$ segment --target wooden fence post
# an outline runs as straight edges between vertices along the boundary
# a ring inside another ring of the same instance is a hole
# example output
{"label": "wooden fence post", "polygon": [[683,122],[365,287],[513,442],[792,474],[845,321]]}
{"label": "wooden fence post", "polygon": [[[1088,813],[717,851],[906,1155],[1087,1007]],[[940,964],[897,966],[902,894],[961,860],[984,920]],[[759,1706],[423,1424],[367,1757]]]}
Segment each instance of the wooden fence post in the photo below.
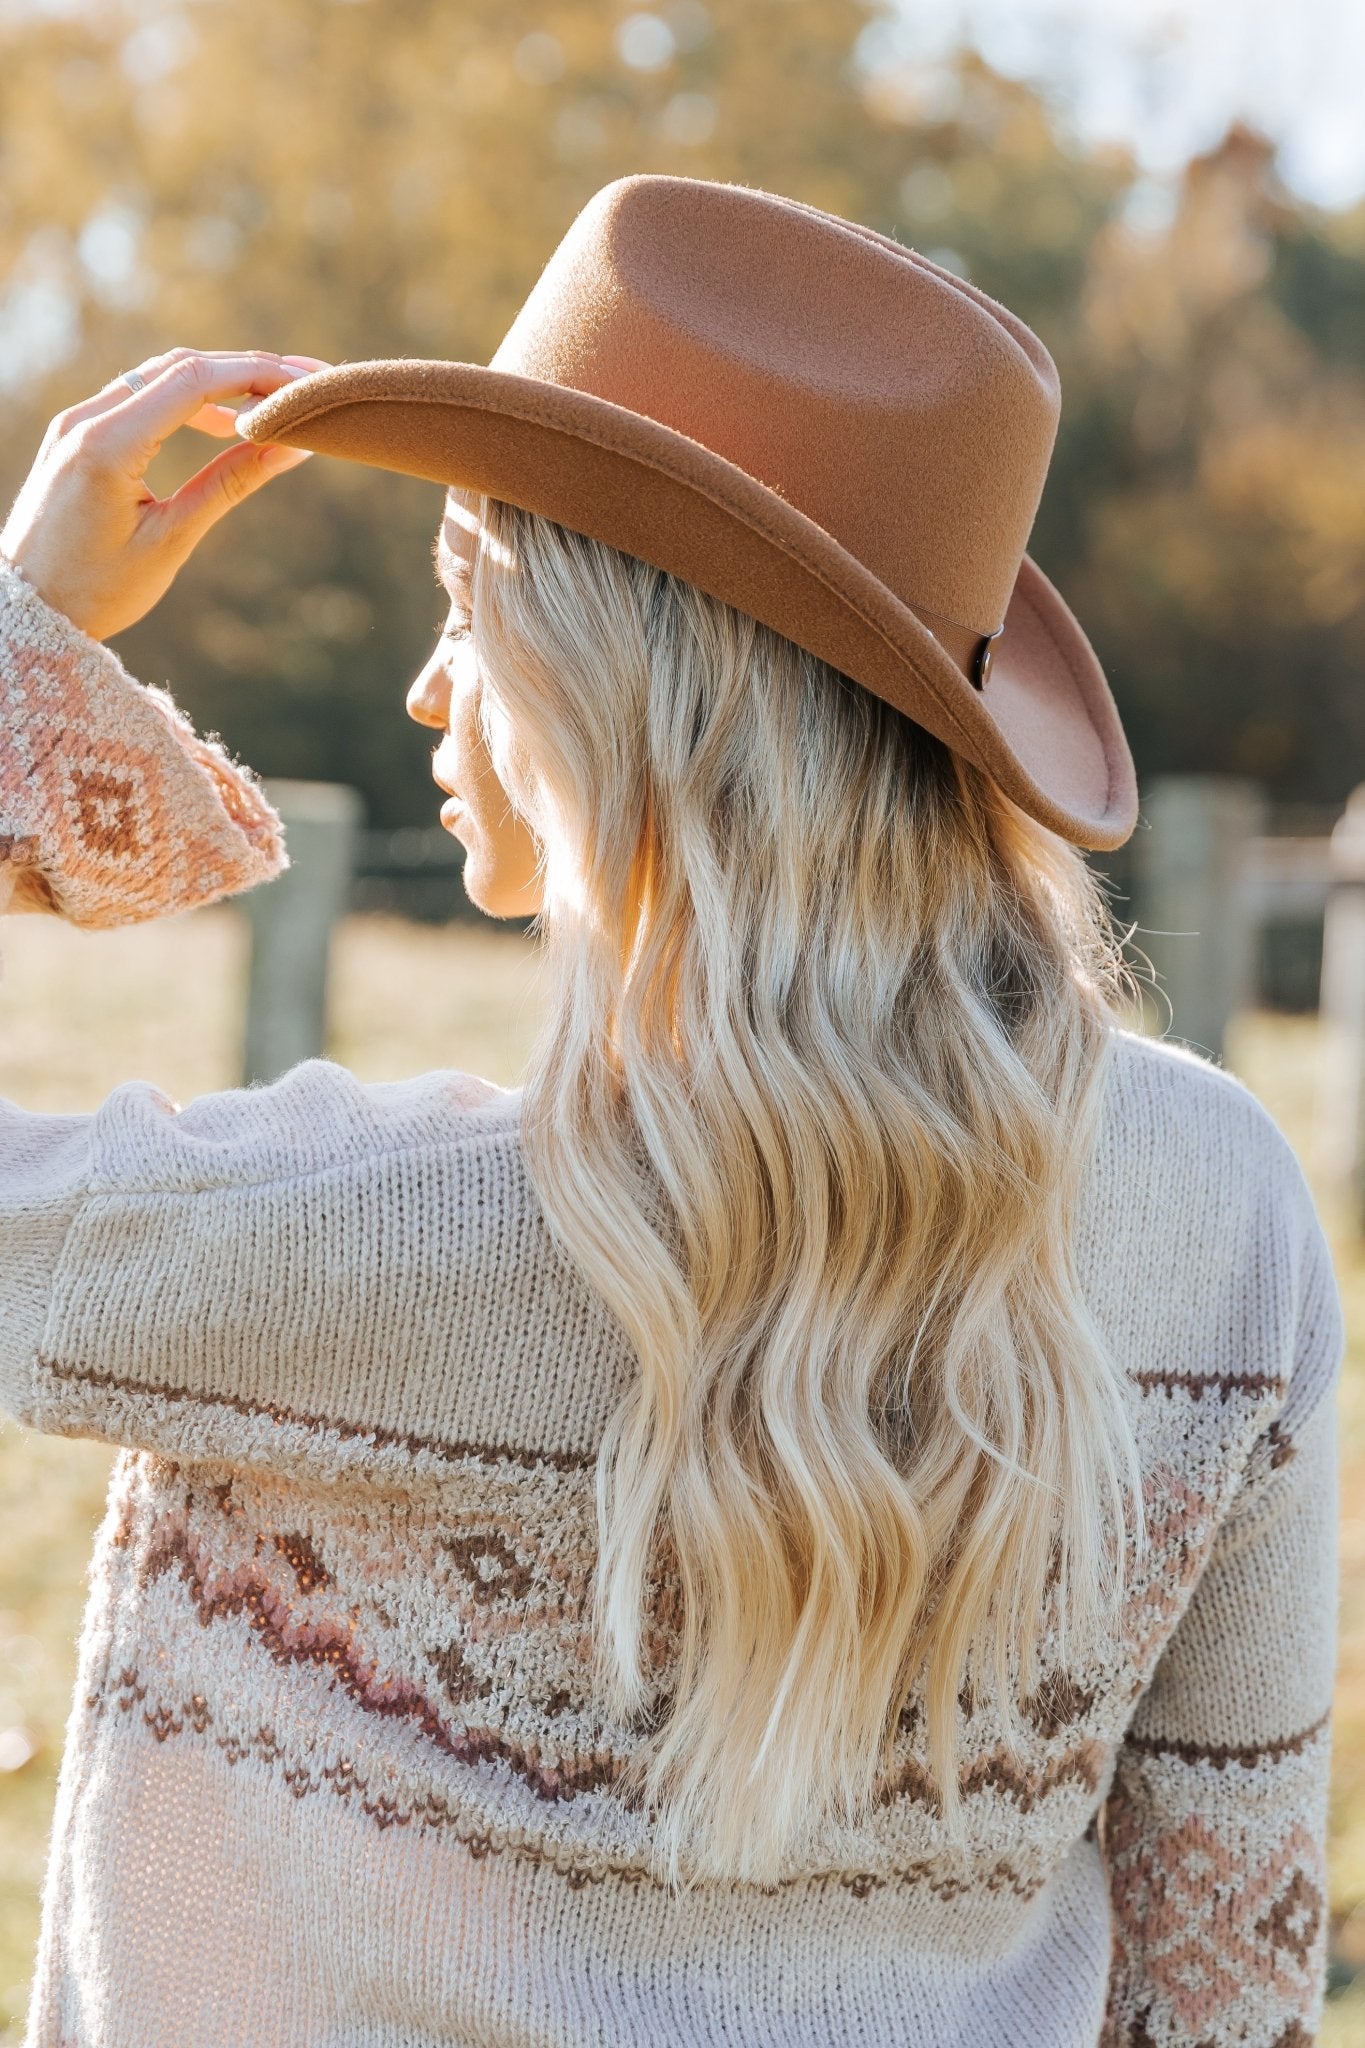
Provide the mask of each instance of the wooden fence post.
{"label": "wooden fence post", "polygon": [[1180,776],[1154,781],[1142,806],[1147,827],[1134,842],[1138,947],[1150,958],[1171,1009],[1169,1035],[1218,1060],[1224,1056],[1227,1022],[1253,999],[1256,934],[1247,885],[1252,840],[1264,830],[1265,799],[1255,783],[1214,776]]}
{"label": "wooden fence post", "polygon": [[1358,1218],[1365,1227],[1365,784],[1354,789],[1330,840],[1331,875],[1324,919],[1316,1128],[1316,1162],[1325,1179],[1354,1194]]}
{"label": "wooden fence post", "polygon": [[300,1061],[321,1054],[325,1046],[328,967],[332,926],[346,911],[354,869],[356,836],[364,813],[359,793],[344,785],[298,781],[268,781],[265,791],[283,819],[291,866],[279,877],[243,898],[250,925],[251,941],[244,1051],[244,1081],[270,1081]]}

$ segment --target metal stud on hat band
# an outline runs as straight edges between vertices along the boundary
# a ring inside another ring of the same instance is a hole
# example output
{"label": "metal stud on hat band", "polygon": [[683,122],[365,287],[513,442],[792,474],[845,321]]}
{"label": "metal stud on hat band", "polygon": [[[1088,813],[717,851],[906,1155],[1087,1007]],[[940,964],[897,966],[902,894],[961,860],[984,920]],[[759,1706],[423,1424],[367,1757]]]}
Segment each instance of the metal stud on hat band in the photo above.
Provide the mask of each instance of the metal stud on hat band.
{"label": "metal stud on hat band", "polygon": [[1000,636],[1004,629],[1003,625],[996,629],[994,633],[982,637],[973,664],[970,676],[973,687],[979,690],[983,689],[989,674],[993,655],[993,644]]}
{"label": "metal stud on hat band", "polygon": [[134,393],[140,390],[145,386],[147,380],[136,370],[121,373],[122,378]]}

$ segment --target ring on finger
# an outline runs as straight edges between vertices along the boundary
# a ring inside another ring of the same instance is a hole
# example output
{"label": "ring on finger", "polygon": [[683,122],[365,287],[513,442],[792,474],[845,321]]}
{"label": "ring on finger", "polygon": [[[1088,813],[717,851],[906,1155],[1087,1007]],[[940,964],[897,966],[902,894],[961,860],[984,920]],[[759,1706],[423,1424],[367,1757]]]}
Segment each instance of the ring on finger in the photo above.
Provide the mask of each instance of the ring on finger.
{"label": "ring on finger", "polygon": [[131,391],[135,393],[143,389],[147,381],[145,377],[137,370],[131,370],[120,373],[123,381],[128,385]]}

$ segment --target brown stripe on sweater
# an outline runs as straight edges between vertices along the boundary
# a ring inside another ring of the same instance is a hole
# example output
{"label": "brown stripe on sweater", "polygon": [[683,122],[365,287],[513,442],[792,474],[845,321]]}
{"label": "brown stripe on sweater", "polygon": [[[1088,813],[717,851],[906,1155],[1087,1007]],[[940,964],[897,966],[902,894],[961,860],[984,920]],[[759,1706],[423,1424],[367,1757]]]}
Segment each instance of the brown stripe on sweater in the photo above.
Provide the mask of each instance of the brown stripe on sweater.
{"label": "brown stripe on sweater", "polygon": [[1024,1901],[1033,1898],[1048,1880],[1039,1876],[1024,1878],[1007,1860],[1003,1859],[989,1869],[969,1878],[956,1878],[936,1872],[932,1863],[923,1861],[897,1868],[885,1875],[863,1872],[841,1875],[839,1882],[859,1899],[893,1883],[908,1887],[922,1884],[942,1900],[950,1901],[978,1889],[993,1894],[1008,1890]]}
{"label": "brown stripe on sweater", "polygon": [[170,1383],[132,1380],[39,1356],[38,1367],[58,1380],[86,1385],[99,1390],[208,1407],[219,1407],[249,1418],[264,1418],[280,1425],[331,1433],[343,1439],[366,1439],[378,1449],[398,1447],[414,1455],[426,1453],[454,1462],[471,1459],[488,1464],[510,1462],[532,1471],[541,1466],[563,1471],[587,1470],[596,1464],[596,1452],[561,1451],[476,1440],[445,1440],[295,1410],[264,1402],[250,1402],[226,1394],[202,1395]]}
{"label": "brown stripe on sweater", "polygon": [[[249,1738],[219,1732],[210,1738],[231,1765],[252,1759],[280,1772],[291,1793],[299,1799],[327,1790],[356,1802],[360,1811],[380,1829],[411,1826],[444,1832],[476,1860],[504,1852],[562,1877],[572,1891],[609,1879],[629,1886],[664,1887],[645,1866],[596,1855],[587,1864],[566,1859],[564,1848],[543,1847],[521,1835],[511,1840],[496,1830],[468,1829],[468,1815],[433,1791],[406,1800],[374,1789],[347,1758],[317,1768],[289,1764],[275,1729],[261,1727]],[[1047,1875],[1026,1876],[1004,1858],[970,1878],[939,1874],[931,1861],[923,1860],[881,1871],[834,1869],[804,1873],[759,1886],[735,1881],[730,1890],[750,1889],[769,1897],[799,1887],[821,1888],[836,1885],[860,1900],[892,1885],[911,1890],[922,1888],[947,1901],[980,1889],[991,1895],[1008,1892],[1027,1902],[1048,1883]],[[198,1695],[178,1708],[164,1705],[143,1713],[144,1722],[160,1743],[182,1734],[205,1735],[214,1722],[205,1701]],[[124,1668],[115,1684],[115,1703],[125,1711],[146,1701],[147,1691],[135,1668]],[[101,1712],[108,1702],[98,1694],[87,1696],[87,1706]]]}
{"label": "brown stripe on sweater", "polygon": [[1185,1763],[1208,1763],[1220,1771],[1233,1762],[1250,1769],[1264,1762],[1276,1762],[1301,1752],[1329,1723],[1331,1712],[1330,1707],[1317,1721],[1295,1734],[1262,1744],[1230,1745],[1207,1744],[1184,1740],[1130,1735],[1126,1738],[1127,1747],[1141,1754],[1153,1757],[1173,1757]]}
{"label": "brown stripe on sweater", "polygon": [[[959,1789],[964,1797],[992,1790],[1005,1796],[1023,1815],[1031,1812],[1040,1802],[1065,1785],[1077,1781],[1090,1793],[1099,1787],[1110,1753],[1099,1742],[1089,1741],[1034,1771],[1021,1767],[1005,1748],[998,1748],[965,1768],[959,1776]],[[938,1789],[926,1768],[911,1757],[877,1787],[877,1805],[886,1805],[899,1799],[922,1805],[937,1815],[942,1809]]]}
{"label": "brown stripe on sweater", "polygon": [[[257,1574],[237,1568],[216,1588],[200,1573],[185,1536],[176,1530],[161,1537],[140,1563],[137,1575],[144,1586],[171,1572],[185,1585],[199,1622],[206,1627],[218,1620],[243,1616],[274,1663],[283,1666],[298,1665],[328,1672],[334,1685],[366,1713],[412,1725],[436,1749],[466,1767],[491,1762],[505,1763],[539,1799],[552,1803],[613,1786],[624,1805],[630,1803],[616,1783],[625,1765],[609,1752],[555,1765],[541,1764],[538,1753],[488,1728],[452,1729],[425,1692],[402,1676],[383,1678],[357,1654],[350,1631],[315,1622],[291,1630],[276,1617],[281,1601],[279,1590]],[[163,1739],[144,1709],[149,1726]]]}
{"label": "brown stripe on sweater", "polygon": [[1255,1397],[1267,1393],[1284,1394],[1289,1383],[1283,1377],[1254,1373],[1203,1374],[1189,1372],[1152,1371],[1134,1373],[1134,1382],[1146,1392],[1161,1391],[1169,1396],[1178,1390],[1186,1392],[1198,1402],[1206,1391],[1216,1391],[1224,1404],[1234,1393]]}

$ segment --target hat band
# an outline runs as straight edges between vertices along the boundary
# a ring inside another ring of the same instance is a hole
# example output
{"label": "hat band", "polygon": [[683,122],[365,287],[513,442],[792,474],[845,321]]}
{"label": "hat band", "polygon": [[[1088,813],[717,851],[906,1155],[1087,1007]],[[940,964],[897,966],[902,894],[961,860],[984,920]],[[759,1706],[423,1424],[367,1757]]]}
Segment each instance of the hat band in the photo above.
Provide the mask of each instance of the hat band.
{"label": "hat band", "polygon": [[984,635],[972,628],[933,612],[926,607],[909,602],[908,607],[938,642],[975,689],[982,691],[989,675],[993,652],[993,644],[1004,631],[1003,622],[991,632]]}

